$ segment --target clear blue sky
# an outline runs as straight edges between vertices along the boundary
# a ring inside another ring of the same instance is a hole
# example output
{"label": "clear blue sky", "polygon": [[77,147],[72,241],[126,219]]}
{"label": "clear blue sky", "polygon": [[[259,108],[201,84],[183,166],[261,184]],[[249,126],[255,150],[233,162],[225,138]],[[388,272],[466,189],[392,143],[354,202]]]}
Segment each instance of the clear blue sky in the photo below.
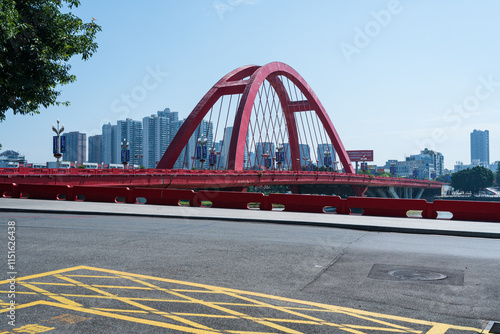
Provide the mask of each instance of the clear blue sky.
{"label": "clear blue sky", "polygon": [[[35,116],[14,116],[9,111],[6,121],[0,123],[0,141],[5,149],[20,151],[31,162],[52,161],[52,125],[59,118],[67,131],[80,131],[91,135],[100,134],[102,124],[129,117],[137,120],[168,107],[185,118],[211,86],[228,72],[240,66],[250,64],[262,65],[274,61],[286,62],[300,73],[314,90],[329,114],[347,150],[370,149],[375,150],[375,163],[382,165],[389,159],[401,159],[426,147],[442,152],[445,157],[445,166],[451,169],[457,160],[470,164],[470,132],[475,129],[490,131],[490,161],[500,160],[500,45],[498,41],[500,2],[492,0],[476,1],[447,0],[439,1],[391,1],[314,0],[306,1],[284,0],[151,0],[142,1],[121,0],[82,0],[82,5],[74,12],[86,22],[94,17],[104,30],[98,36],[99,50],[87,63],[74,57],[71,71],[78,77],[75,83],[60,87],[62,94],[59,100],[70,100],[71,107],[51,107]],[[122,96],[139,92],[141,87],[147,87],[146,94],[127,103]],[[158,73],[155,80],[148,76],[151,72]]]}

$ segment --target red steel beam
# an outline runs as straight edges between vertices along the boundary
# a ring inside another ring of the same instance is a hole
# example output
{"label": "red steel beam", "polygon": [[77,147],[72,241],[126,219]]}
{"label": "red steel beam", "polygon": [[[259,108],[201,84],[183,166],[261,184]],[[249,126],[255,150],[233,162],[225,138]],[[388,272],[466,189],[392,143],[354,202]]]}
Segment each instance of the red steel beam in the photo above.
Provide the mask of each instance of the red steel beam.
{"label": "red steel beam", "polygon": [[443,183],[431,181],[396,178],[372,177],[361,175],[325,172],[261,171],[226,171],[180,170],[157,170],[153,169],[139,170],[84,170],[72,169],[68,170],[58,169],[31,169],[26,168],[20,169],[0,169],[0,184],[16,183],[21,184],[61,185],[120,186],[144,186],[151,187],[191,189],[200,188],[224,188],[269,185],[304,185],[321,184],[382,187],[432,188],[437,189],[441,187]]}

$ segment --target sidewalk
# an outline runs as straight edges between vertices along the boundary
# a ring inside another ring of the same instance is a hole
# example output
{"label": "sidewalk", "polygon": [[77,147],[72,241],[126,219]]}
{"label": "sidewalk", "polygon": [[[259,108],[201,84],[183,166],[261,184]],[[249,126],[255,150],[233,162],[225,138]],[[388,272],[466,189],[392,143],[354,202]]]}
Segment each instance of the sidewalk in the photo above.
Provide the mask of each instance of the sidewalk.
{"label": "sidewalk", "polygon": [[328,214],[301,213],[277,211],[243,210],[173,206],[161,206],[153,205],[82,202],[0,198],[0,211],[7,212],[29,212],[67,214],[118,215],[124,215],[188,219],[217,220],[263,223],[286,224],[320,226],[349,229],[384,232],[393,232],[419,234],[429,234],[500,239],[500,223],[457,221],[438,219],[371,217],[369,216]]}

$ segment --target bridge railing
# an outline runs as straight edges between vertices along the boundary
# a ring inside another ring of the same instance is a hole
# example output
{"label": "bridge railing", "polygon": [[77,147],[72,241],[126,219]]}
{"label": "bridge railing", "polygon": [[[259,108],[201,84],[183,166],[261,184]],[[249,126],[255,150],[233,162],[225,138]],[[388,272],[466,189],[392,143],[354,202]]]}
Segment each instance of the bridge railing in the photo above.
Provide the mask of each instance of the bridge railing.
{"label": "bridge railing", "polygon": [[372,177],[360,174],[355,174],[337,173],[321,171],[288,171],[270,170],[266,171],[248,170],[239,171],[229,170],[188,170],[182,169],[178,170],[164,169],[91,169],[71,168],[67,169],[47,168],[37,168],[19,167],[17,168],[0,168],[0,175],[25,176],[49,176],[53,175],[70,176],[124,176],[147,175],[153,176],[168,175],[227,175],[228,177],[238,175],[258,176],[264,178],[268,177],[301,175],[303,177],[307,177],[321,179],[330,181],[335,180],[337,176],[344,180],[350,181],[354,184],[364,184],[376,182],[388,183],[409,182],[415,185],[438,187],[442,185],[440,182],[424,180],[387,177]]}
{"label": "bridge railing", "polygon": [[490,202],[447,200],[437,200],[431,203],[424,200],[350,197],[346,199],[335,196],[284,194],[271,194],[236,192],[180,190],[149,188],[104,187],[53,185],[46,185],[5,183],[0,185],[0,197],[99,202],[111,202],[163,205],[171,205],[210,206],[216,208],[251,209],[270,210],[277,209],[294,212],[321,213],[351,214],[355,213],[367,216],[404,217],[438,219],[438,213],[449,212],[449,219],[460,220],[500,222],[500,202]]}

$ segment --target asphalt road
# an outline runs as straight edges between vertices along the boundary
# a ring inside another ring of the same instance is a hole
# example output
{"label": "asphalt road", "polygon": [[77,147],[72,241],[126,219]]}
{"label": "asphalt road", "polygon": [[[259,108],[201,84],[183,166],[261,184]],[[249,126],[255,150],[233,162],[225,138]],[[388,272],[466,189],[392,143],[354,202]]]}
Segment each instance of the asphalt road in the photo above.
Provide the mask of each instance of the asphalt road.
{"label": "asphalt road", "polygon": [[[500,321],[500,239],[493,239],[360,231],[322,227],[279,225],[275,224],[170,218],[0,212],[0,230],[6,243],[9,236],[15,235],[14,267],[8,268],[6,245],[0,271],[5,278],[1,283],[0,302],[3,312],[0,322],[0,333],[347,333],[478,333],[487,321]],[[8,318],[11,299],[16,301],[14,327]],[[9,283],[9,276],[15,276],[14,289]],[[9,221],[16,231],[9,235]]]}

